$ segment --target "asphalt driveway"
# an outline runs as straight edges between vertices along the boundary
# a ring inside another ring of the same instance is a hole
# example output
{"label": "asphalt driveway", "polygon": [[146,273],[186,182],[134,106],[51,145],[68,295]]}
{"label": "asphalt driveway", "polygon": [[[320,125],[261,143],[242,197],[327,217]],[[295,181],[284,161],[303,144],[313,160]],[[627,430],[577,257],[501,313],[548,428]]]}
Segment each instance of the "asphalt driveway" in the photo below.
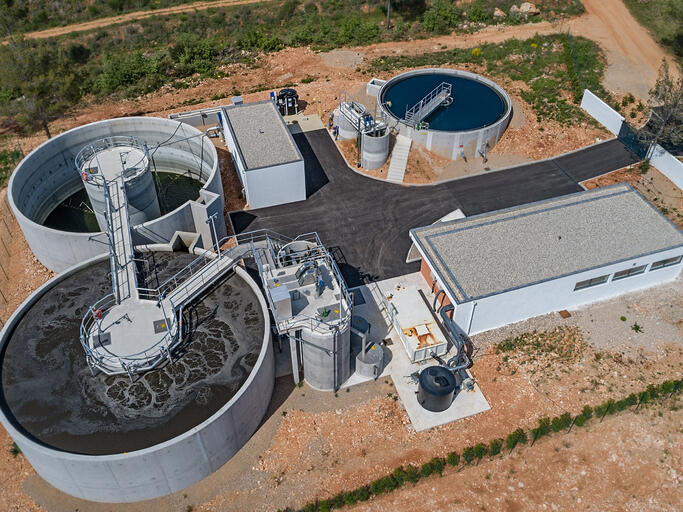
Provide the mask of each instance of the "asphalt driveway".
{"label": "asphalt driveway", "polygon": [[430,224],[452,211],[459,208],[468,216],[567,194],[583,190],[577,182],[626,166],[636,159],[620,141],[614,140],[549,160],[429,186],[404,186],[368,178],[350,170],[325,129],[293,135],[305,159],[308,200],[256,210],[233,212],[229,215],[236,233],[265,228],[290,236],[317,230],[323,242],[334,254],[348,285],[352,287],[366,282],[383,279],[419,270],[419,263],[406,264],[405,259],[411,244],[408,233],[411,228]]}

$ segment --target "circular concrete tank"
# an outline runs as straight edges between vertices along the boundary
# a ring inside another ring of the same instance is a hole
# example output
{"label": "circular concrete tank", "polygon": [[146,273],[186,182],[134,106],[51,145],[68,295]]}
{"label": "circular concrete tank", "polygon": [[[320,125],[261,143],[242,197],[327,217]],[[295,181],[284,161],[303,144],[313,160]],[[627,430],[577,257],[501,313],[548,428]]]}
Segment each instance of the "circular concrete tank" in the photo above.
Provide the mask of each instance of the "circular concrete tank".
{"label": "circular concrete tank", "polygon": [[[378,105],[390,120],[389,125],[414,141],[441,156],[451,159],[456,159],[464,153],[464,157],[471,158],[486,154],[499,140],[510,122],[512,111],[512,102],[507,93],[496,83],[478,74],[447,68],[430,68],[409,71],[396,76],[386,82],[381,88],[378,95]],[[427,127],[417,127],[405,121],[406,108],[415,105],[443,82],[452,85],[451,101],[438,107],[423,119]]]}
{"label": "circular concrete tank", "polygon": [[[136,244],[168,243],[176,231],[197,232],[210,237],[204,217],[218,211],[222,219],[223,205],[223,192],[217,151],[211,140],[194,127],[174,120],[149,117],[128,117],[97,122],[75,128],[46,141],[26,156],[15,169],[8,184],[8,201],[29,245],[36,256],[47,268],[58,272],[107,251],[104,234],[85,230],[78,232],[48,227],[45,222],[63,202],[84,190],[82,177],[76,170],[75,158],[83,148],[105,138],[132,137],[149,149],[151,171],[181,177],[189,175],[202,184],[183,197],[175,198],[170,211],[160,208],[164,214],[135,227],[134,239]],[[225,225],[221,222],[216,224],[218,238],[225,236]],[[146,187],[135,187],[140,192]]]}
{"label": "circular concrete tank", "polygon": [[[127,376],[90,375],[78,338],[79,319],[90,303],[109,289],[108,260],[96,258],[73,267],[44,284],[18,308],[0,333],[0,420],[40,476],[59,489],[76,497],[99,502],[130,502],[158,497],[184,488],[216,471],[244,445],[260,424],[270,402],[274,384],[274,364],[269,316],[265,301],[255,281],[240,267],[184,312],[192,334],[181,357],[170,364],[149,372],[132,382]],[[143,254],[155,272],[150,277],[153,281],[172,275],[195,257],[186,253],[153,253]]]}
{"label": "circular concrete tank", "polygon": [[361,152],[361,165],[366,169],[376,169],[382,167],[388,158],[390,137],[388,128],[383,129],[370,133],[364,133],[362,137]]}

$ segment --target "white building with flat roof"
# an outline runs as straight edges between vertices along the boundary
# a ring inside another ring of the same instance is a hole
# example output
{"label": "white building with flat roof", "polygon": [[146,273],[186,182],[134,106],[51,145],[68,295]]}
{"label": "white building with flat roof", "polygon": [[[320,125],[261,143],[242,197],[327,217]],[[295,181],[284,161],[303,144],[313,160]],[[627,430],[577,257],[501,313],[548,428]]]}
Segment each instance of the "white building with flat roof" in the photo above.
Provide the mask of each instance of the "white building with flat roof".
{"label": "white building with flat roof", "polygon": [[473,334],[546,313],[575,307],[675,279],[681,273],[683,253],[683,232],[629,185],[619,184],[611,186],[410,230],[410,236],[422,258],[421,272],[442,303],[454,305],[453,320],[464,333]]}
{"label": "white building with flat roof", "polygon": [[304,200],[306,199],[306,190],[304,160],[284,120],[273,102],[268,100],[258,102],[232,105],[223,108],[219,118],[224,136],[236,170],[243,187],[248,205],[253,209]]}

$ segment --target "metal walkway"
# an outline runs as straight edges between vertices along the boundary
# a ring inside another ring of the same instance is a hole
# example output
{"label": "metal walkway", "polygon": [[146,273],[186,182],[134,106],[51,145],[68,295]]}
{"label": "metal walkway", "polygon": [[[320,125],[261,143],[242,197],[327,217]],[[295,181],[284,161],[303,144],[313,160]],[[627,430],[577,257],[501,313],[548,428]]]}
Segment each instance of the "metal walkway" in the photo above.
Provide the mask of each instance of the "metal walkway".
{"label": "metal walkway", "polygon": [[109,242],[112,276],[112,283],[117,303],[120,303],[129,298],[138,299],[136,270],[134,261],[133,248],[124,179],[121,174],[117,178],[105,184],[107,232]]}
{"label": "metal walkway", "polygon": [[415,105],[406,109],[404,120],[409,125],[415,126],[423,122],[423,120],[441,105],[452,101],[452,83],[443,82],[430,92]]}

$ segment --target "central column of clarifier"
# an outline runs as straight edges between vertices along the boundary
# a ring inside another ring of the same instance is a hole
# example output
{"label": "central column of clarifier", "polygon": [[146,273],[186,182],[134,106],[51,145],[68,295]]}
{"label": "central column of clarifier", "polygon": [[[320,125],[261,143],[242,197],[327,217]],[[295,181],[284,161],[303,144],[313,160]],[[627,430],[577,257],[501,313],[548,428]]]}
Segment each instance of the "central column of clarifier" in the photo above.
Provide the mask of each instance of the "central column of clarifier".
{"label": "central column of clarifier", "polygon": [[106,231],[107,227],[106,219],[105,184],[113,181],[122,174],[125,182],[125,198],[120,199],[127,201],[131,227],[159,217],[161,213],[151,170],[148,150],[134,137],[113,137],[96,141],[83,148],[76,157],[76,167],[81,176],[101,230]]}

